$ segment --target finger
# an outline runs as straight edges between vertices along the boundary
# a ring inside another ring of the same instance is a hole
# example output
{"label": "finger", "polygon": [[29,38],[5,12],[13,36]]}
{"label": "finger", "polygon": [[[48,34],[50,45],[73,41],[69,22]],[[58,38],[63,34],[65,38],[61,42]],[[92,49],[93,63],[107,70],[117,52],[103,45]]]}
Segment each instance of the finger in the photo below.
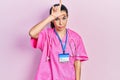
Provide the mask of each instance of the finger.
{"label": "finger", "polygon": [[53,5],[52,10],[53,12],[54,7]]}
{"label": "finger", "polygon": [[55,10],[55,7],[53,5],[52,10],[52,14]]}
{"label": "finger", "polygon": [[53,10],[56,11],[59,9],[56,7],[55,6]]}
{"label": "finger", "polygon": [[53,6],[52,9],[54,12],[56,9],[56,7]]}
{"label": "finger", "polygon": [[61,9],[62,1],[62,0],[60,0],[59,5],[60,3],[60,7]]}

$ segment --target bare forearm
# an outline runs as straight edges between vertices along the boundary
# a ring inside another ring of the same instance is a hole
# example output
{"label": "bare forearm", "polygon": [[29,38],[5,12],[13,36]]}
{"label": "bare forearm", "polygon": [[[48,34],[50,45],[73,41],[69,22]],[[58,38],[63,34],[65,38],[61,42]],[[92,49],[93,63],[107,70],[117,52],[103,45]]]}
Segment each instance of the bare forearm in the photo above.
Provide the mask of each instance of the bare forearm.
{"label": "bare forearm", "polygon": [[75,63],[75,68],[76,80],[81,80],[81,62],[78,60],[76,60]]}
{"label": "bare forearm", "polygon": [[41,30],[49,23],[58,17],[65,14],[66,13],[61,13],[61,8],[62,0],[60,0],[60,3],[59,4],[61,5],[57,6],[53,6],[51,11],[51,15],[44,20],[39,23],[30,29],[29,34],[30,36],[34,38],[38,38],[38,35]]}
{"label": "bare forearm", "polygon": [[51,16],[49,16],[45,19],[31,28],[29,32],[29,35],[34,38],[37,38],[40,31],[49,23],[54,19],[54,17],[50,15]]}

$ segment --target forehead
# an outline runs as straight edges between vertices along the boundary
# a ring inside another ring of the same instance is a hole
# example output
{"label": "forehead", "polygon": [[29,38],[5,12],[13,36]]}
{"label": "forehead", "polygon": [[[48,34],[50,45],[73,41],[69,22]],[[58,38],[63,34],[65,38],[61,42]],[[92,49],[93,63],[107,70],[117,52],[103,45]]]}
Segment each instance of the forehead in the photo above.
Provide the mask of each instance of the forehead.
{"label": "forehead", "polygon": [[60,12],[64,15],[59,16],[58,18],[66,17],[67,15],[68,14],[64,11],[62,11]]}

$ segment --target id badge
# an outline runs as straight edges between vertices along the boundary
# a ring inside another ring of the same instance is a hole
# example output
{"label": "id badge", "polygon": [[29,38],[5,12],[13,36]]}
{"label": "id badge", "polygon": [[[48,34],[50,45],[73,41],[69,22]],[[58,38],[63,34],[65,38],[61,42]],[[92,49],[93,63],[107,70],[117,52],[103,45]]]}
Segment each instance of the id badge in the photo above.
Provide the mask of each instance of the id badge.
{"label": "id badge", "polygon": [[59,62],[69,62],[69,57],[70,57],[69,53],[65,53],[64,55],[63,53],[58,55],[59,57]]}

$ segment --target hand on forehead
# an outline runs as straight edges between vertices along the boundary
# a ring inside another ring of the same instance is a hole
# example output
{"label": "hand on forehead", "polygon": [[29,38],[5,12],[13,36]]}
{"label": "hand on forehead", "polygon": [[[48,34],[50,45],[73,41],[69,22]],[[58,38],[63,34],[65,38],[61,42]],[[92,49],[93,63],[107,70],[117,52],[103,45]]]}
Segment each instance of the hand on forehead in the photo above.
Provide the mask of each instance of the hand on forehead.
{"label": "hand on forehead", "polygon": [[67,17],[67,15],[65,11],[61,11],[62,15],[57,18],[60,18]]}
{"label": "hand on forehead", "polygon": [[53,6],[54,10],[53,8],[53,11],[59,10],[60,12],[62,4],[62,0],[59,0],[59,6]]}

